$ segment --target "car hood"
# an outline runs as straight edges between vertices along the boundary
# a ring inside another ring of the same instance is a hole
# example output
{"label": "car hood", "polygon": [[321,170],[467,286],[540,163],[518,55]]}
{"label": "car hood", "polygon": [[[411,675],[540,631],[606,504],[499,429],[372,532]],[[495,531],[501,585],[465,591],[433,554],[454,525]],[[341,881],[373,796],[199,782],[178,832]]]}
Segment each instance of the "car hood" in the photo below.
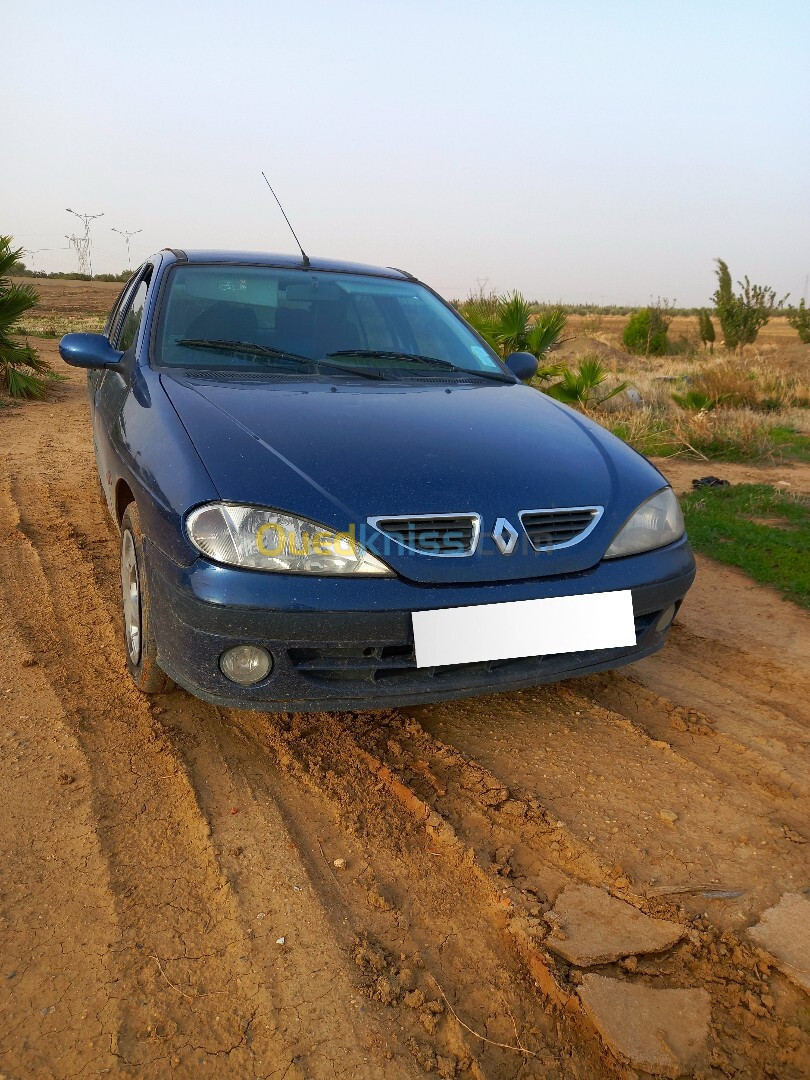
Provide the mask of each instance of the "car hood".
{"label": "car hood", "polygon": [[[666,482],[648,462],[594,423],[534,389],[518,384],[358,384],[351,382],[231,381],[163,374],[160,380],[223,500],[269,506],[295,513],[344,532],[353,524],[361,537],[370,517],[476,513],[481,515],[481,540],[474,556],[449,558],[408,552],[393,544],[384,558],[400,575],[418,583],[513,580],[584,571],[597,564],[618,529],[639,503]],[[606,509],[596,528],[579,544],[539,553],[520,542],[510,556],[500,554],[491,536],[497,518],[506,518],[520,532],[519,511],[595,505]]]}

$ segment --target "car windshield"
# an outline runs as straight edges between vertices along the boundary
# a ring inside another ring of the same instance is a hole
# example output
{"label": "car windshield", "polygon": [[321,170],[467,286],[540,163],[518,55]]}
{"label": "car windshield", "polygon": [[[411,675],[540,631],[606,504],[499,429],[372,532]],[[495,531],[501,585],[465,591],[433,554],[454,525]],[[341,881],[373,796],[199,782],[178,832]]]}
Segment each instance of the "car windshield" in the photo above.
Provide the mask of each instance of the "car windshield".
{"label": "car windshield", "polygon": [[173,269],[163,302],[153,360],[157,367],[204,369],[238,373],[263,368],[308,377],[391,379],[437,377],[453,380],[471,375],[507,382],[514,380],[460,318],[425,287],[412,281],[350,273],[240,265],[188,265]]}

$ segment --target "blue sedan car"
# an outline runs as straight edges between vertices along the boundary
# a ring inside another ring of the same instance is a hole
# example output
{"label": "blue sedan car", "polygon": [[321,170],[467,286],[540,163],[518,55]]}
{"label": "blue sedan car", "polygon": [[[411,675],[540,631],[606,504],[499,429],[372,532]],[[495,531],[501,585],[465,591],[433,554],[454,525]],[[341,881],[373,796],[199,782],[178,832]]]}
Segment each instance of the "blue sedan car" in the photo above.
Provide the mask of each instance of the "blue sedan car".
{"label": "blue sedan car", "polygon": [[503,362],[448,304],[413,276],[398,270],[287,256],[169,249],[150,258],[124,287],[102,335],[68,334],[59,345],[64,361],[86,369],[99,478],[111,513],[120,530],[123,631],[129,672],[145,694],[166,690],[173,681],[207,702],[254,709],[296,711],[374,708],[430,702],[544,683],[626,664],[658,650],[696,571],[676,496],[652,464],[587,418],[522,383],[536,370],[533,357],[516,353]]}

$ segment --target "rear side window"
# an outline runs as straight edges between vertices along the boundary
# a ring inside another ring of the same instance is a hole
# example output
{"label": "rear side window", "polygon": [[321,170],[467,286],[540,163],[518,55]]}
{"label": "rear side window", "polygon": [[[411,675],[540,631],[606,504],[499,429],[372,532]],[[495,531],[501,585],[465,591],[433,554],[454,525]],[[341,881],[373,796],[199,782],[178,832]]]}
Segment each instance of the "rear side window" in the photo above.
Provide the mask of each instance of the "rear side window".
{"label": "rear side window", "polygon": [[138,285],[124,314],[118,333],[117,348],[122,351],[128,350],[135,344],[143,317],[149,282],[145,277]]}

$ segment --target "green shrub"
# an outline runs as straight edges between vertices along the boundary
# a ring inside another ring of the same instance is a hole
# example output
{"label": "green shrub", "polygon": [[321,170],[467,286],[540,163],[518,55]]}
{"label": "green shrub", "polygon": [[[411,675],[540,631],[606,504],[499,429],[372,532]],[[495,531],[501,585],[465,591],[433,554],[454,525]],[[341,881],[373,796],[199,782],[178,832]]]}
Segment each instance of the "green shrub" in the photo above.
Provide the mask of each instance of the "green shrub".
{"label": "green shrub", "polygon": [[806,308],[805,300],[802,298],[797,309],[793,309],[788,316],[788,320],[791,326],[797,330],[801,341],[806,344],[810,342],[810,309]]}
{"label": "green shrub", "polygon": [[661,356],[667,352],[669,319],[663,315],[660,309],[655,307],[648,307],[637,311],[629,320],[623,334],[623,342],[627,350],[638,355],[650,355]]}
{"label": "green shrub", "polygon": [[14,330],[19,318],[34,307],[39,299],[31,286],[14,285],[6,275],[22,253],[22,249],[12,249],[12,237],[0,235],[0,385],[12,398],[31,398],[43,396],[46,386],[46,379],[52,376],[48,365],[26,341],[24,345],[13,339]]}

